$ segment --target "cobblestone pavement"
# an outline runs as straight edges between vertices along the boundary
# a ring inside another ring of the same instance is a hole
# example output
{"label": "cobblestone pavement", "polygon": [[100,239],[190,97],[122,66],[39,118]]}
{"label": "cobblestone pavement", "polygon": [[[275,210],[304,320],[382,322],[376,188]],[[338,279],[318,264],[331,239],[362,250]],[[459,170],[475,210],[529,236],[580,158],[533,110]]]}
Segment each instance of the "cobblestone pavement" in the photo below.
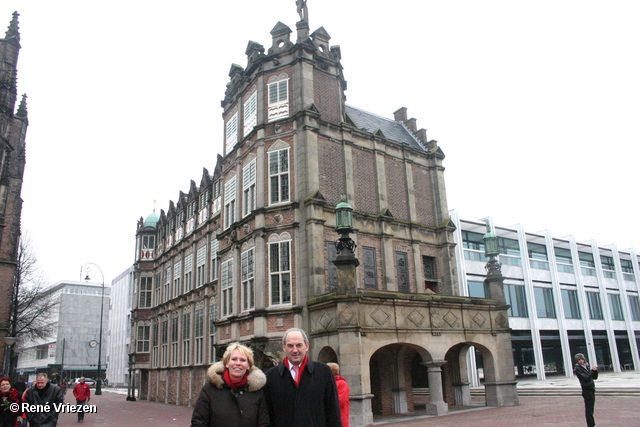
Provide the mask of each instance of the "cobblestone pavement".
{"label": "cobblestone pavement", "polygon": [[[540,426],[582,427],[586,425],[584,418],[584,406],[581,396],[561,396],[550,395],[541,397],[520,396],[520,405],[515,407],[489,408],[484,407],[452,413],[440,417],[420,416],[409,419],[405,416],[389,417],[376,417],[375,424],[385,427],[447,427],[451,426],[496,427]],[[85,414],[84,426],[147,426],[160,427],[189,426],[193,408],[138,400],[134,402],[126,401],[125,395],[104,391],[102,396],[93,396],[90,403],[97,405],[97,414]],[[620,397],[596,396],[595,417],[598,427],[630,427],[640,425],[640,408],[637,397]],[[78,425],[76,414],[60,414],[58,426]]]}

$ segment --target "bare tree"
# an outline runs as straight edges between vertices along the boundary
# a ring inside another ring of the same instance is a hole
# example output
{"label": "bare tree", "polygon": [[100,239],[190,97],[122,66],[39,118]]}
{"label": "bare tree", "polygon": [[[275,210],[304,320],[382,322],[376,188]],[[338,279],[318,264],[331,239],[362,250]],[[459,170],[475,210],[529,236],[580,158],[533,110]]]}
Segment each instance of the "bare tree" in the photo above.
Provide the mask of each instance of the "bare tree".
{"label": "bare tree", "polygon": [[38,267],[34,246],[28,233],[23,233],[21,237],[18,252],[17,267],[14,279],[11,322],[11,334],[16,337],[22,342],[49,337],[54,332],[56,325],[52,321],[52,314],[57,308],[59,302],[55,295],[47,290],[48,286],[47,281]]}

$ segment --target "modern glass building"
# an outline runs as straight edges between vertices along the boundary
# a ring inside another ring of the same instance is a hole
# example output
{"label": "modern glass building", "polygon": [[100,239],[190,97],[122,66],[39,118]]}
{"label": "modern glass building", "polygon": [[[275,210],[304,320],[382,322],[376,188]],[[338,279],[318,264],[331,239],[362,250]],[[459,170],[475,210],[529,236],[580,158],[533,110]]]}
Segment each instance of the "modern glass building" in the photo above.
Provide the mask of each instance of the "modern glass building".
{"label": "modern glass building", "polygon": [[577,242],[573,236],[558,238],[552,236],[548,231],[532,233],[519,226],[504,227],[494,224],[491,218],[474,221],[460,218],[455,210],[450,212],[457,229],[454,234],[460,289],[470,296],[485,297],[487,293],[483,283],[486,276],[483,236],[489,226],[498,238],[506,299],[509,306],[509,322],[517,376],[536,375],[540,380],[551,374],[573,375],[573,354],[580,352],[586,355],[590,363],[599,365],[602,371],[640,370],[639,346],[640,340],[639,258],[634,250],[619,250],[615,245],[599,246],[595,241]]}

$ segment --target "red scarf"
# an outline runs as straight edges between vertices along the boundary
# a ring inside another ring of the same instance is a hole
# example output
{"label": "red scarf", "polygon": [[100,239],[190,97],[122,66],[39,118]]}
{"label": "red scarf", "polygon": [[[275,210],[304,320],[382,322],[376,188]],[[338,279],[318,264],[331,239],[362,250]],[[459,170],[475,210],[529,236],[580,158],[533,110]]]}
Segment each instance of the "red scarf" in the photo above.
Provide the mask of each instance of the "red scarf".
{"label": "red scarf", "polygon": [[[305,355],[304,359],[303,360],[299,366],[299,369],[297,377],[294,381],[297,387],[298,386],[299,386],[305,368],[308,360],[308,355]],[[288,358],[285,358],[284,362],[287,369],[290,371],[292,366]]]}
{"label": "red scarf", "polygon": [[237,381],[233,380],[230,376],[229,371],[228,369],[225,369],[223,376],[225,381],[233,390],[237,390],[242,388],[247,385],[249,371],[247,371],[241,380]]}

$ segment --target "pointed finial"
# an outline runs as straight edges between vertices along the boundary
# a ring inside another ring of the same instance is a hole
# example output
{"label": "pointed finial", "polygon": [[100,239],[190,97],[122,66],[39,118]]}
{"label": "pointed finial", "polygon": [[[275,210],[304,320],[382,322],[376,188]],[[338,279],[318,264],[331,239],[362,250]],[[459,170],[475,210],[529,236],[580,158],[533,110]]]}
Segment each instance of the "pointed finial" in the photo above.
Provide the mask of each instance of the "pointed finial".
{"label": "pointed finial", "polygon": [[19,29],[18,22],[19,13],[16,10],[13,14],[13,17],[11,22],[6,32],[5,39],[9,39],[13,38],[19,41],[20,39]]}
{"label": "pointed finial", "polygon": [[23,93],[22,98],[22,99],[19,105],[18,109],[16,113],[16,117],[21,118],[27,118],[28,115],[27,110],[27,95]]}
{"label": "pointed finial", "polygon": [[154,205],[153,212],[155,213],[156,208],[156,204],[157,200],[154,200]]}

